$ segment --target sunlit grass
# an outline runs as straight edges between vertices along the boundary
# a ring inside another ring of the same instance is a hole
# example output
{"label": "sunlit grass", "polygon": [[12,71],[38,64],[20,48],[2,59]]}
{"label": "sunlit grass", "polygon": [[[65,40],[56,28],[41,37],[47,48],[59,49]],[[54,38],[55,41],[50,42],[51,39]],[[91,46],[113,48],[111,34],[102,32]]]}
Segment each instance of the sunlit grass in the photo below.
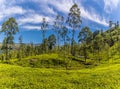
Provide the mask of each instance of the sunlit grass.
{"label": "sunlit grass", "polygon": [[48,68],[50,69],[44,68],[37,68],[23,67],[11,65],[5,64],[0,64],[0,89],[119,89],[120,85],[120,64],[115,64],[101,65],[97,67],[89,69],[72,70],[54,69]]}

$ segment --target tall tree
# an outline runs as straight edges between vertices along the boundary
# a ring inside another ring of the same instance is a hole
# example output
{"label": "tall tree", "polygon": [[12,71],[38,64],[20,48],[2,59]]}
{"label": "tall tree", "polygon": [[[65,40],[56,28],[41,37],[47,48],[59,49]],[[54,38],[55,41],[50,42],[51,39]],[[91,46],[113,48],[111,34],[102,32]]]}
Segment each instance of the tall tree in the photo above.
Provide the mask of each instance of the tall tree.
{"label": "tall tree", "polygon": [[82,23],[81,19],[80,14],[81,13],[79,8],[77,4],[74,4],[70,9],[70,11],[68,15],[67,21],[66,21],[68,24],[72,29],[72,35],[71,48],[71,53],[74,57],[75,53],[74,50],[74,46],[73,41],[74,43],[75,30],[80,28],[81,23]]}
{"label": "tall tree", "polygon": [[100,32],[100,30],[95,30],[93,33],[93,40]]}
{"label": "tall tree", "polygon": [[18,57],[20,61],[23,56],[23,41],[22,34],[19,38],[19,46],[20,44],[19,48]]}
{"label": "tall tree", "polygon": [[87,49],[89,42],[90,44],[90,42],[92,38],[92,33],[89,28],[90,27],[86,27],[82,28],[82,29],[79,33],[78,38],[80,43],[82,43],[83,55],[84,55],[85,63],[87,58],[88,54],[87,56],[87,51],[88,47]]}
{"label": "tall tree", "polygon": [[14,43],[13,39],[14,41],[14,36],[19,30],[18,29],[18,25],[15,19],[16,18],[11,17],[13,18],[10,18],[5,22],[2,24],[2,28],[1,32],[5,34],[6,37],[4,38],[3,45],[5,44],[6,46],[5,48],[6,52],[5,50],[6,54],[5,52],[6,56],[6,60],[8,60],[9,51],[11,50],[12,46]]}
{"label": "tall tree", "polygon": [[[41,24],[41,28],[43,39],[42,40],[43,44],[44,42],[43,41],[45,40],[45,36],[46,30],[48,26],[48,23],[44,17],[43,20]],[[44,43],[43,45],[42,49],[43,47],[43,53],[46,51],[44,49],[45,45]]]}
{"label": "tall tree", "polygon": [[44,48],[43,49],[45,52],[46,54],[48,51],[48,39],[46,37],[43,42]]}
{"label": "tall tree", "polygon": [[53,34],[49,36],[48,39],[48,46],[49,50],[52,50],[56,43],[56,38],[54,34]]}
{"label": "tall tree", "polygon": [[[68,54],[72,53],[70,52],[71,46],[70,48],[71,44],[71,40],[70,36],[67,35],[66,40],[67,46],[66,44],[68,51],[67,49]],[[69,34],[69,33],[68,32],[68,34]]]}
{"label": "tall tree", "polygon": [[60,35],[64,43],[64,47],[65,46],[67,37],[68,30],[64,25],[61,31],[60,30]]}
{"label": "tall tree", "polygon": [[33,56],[34,54],[34,45],[32,41],[30,44],[30,55]]}
{"label": "tall tree", "polygon": [[82,42],[89,43],[89,41],[90,41],[92,37],[92,33],[89,28],[90,27],[86,27],[82,28],[82,29],[79,34],[78,36],[79,42],[81,42],[84,43]]}
{"label": "tall tree", "polygon": [[54,30],[56,34],[57,40],[58,52],[59,50],[60,38],[60,32],[63,28],[64,21],[64,17],[60,15],[57,15],[55,19],[53,27],[54,27],[53,30]]}
{"label": "tall tree", "polygon": [[2,45],[1,50],[5,53],[6,57],[7,60],[8,58],[8,49],[7,38],[5,37],[2,43]]}
{"label": "tall tree", "polygon": [[99,34],[95,37],[94,42],[94,50],[96,50],[96,54],[99,56],[95,57],[99,60],[100,63],[101,57],[100,53],[104,47],[104,42],[103,38],[101,34]]}
{"label": "tall tree", "polygon": [[119,21],[117,21],[117,27],[119,27]]}
{"label": "tall tree", "polygon": [[111,28],[113,23],[111,22],[113,21],[109,21],[109,27]]}

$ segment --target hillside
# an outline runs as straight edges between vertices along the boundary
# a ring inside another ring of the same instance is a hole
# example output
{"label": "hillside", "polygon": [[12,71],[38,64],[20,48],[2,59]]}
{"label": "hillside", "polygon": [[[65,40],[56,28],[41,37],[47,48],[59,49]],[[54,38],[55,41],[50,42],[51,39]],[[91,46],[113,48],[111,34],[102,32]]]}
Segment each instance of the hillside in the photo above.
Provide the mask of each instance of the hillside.
{"label": "hillside", "polygon": [[116,40],[120,38],[120,27],[114,28],[114,27],[110,29],[109,29],[103,33],[107,36],[107,35],[111,35],[114,40],[114,41],[118,41]]}
{"label": "hillside", "polygon": [[120,63],[116,64],[112,63],[114,64],[108,64],[99,66],[95,68],[90,69],[92,68],[77,70],[64,70],[60,69],[58,70],[54,69],[50,69],[42,68],[41,69],[37,68],[33,68],[16,66],[12,65],[4,64],[0,64],[0,89],[119,89],[120,87],[120,83],[119,85],[120,79]]}
{"label": "hillside", "polygon": [[0,43],[0,89],[120,89],[120,23],[120,18],[119,14],[120,0],[11,0],[0,0]]}
{"label": "hillside", "polygon": [[[92,53],[89,53],[89,59],[88,57],[85,63],[84,58],[70,55],[66,55],[63,53],[49,53],[37,55],[29,56],[25,57],[20,60],[17,58],[10,59],[10,60],[9,64],[3,64],[6,63],[6,60],[1,61],[0,68],[0,89],[119,89],[120,87],[120,58],[118,49],[119,45],[119,41],[115,40],[117,38],[119,29],[114,29],[116,30],[109,30],[104,32],[104,34],[107,38],[107,35],[110,35],[109,31],[111,31],[112,36],[114,40],[114,44],[106,50],[101,51],[101,55],[99,56],[103,59],[100,61],[96,60],[97,56],[96,55],[92,56]],[[106,56],[107,52],[109,52],[109,60]]]}

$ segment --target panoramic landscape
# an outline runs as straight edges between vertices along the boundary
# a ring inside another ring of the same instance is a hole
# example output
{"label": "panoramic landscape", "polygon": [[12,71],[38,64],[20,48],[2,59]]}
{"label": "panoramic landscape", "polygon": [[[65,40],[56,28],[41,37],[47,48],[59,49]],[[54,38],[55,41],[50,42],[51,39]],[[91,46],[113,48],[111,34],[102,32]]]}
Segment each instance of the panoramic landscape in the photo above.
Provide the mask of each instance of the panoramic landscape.
{"label": "panoramic landscape", "polygon": [[120,0],[18,0],[0,0],[0,62],[0,89],[120,89],[120,24],[119,26],[120,18],[120,10],[119,12],[120,4]]}

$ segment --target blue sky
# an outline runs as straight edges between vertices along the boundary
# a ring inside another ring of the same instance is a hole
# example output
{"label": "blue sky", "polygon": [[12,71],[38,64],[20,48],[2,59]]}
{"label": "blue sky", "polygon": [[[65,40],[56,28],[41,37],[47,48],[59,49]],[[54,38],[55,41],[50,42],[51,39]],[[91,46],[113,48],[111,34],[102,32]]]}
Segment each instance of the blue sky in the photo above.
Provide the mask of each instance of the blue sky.
{"label": "blue sky", "polygon": [[[120,0],[0,0],[0,29],[2,24],[2,23],[8,19],[8,18],[13,17],[17,20],[19,27],[19,33],[15,35],[15,41],[17,44],[18,40],[18,38],[21,34],[23,37],[23,42],[28,43],[32,42],[36,43],[40,43],[42,38],[40,28],[40,23],[42,22],[42,18],[45,17],[50,24],[53,24],[54,19],[57,14],[61,14],[62,15],[66,18],[70,8],[74,3],[77,3],[81,11],[81,17],[82,21],[81,28],[85,26],[89,26],[91,29],[93,31],[101,29],[105,30],[108,29],[109,20],[111,20],[115,22],[120,21],[120,9],[119,11],[120,5]],[[0,42],[2,42],[4,35],[2,34],[0,34]],[[47,31],[46,35],[48,35],[52,34],[52,32],[48,30]]]}

